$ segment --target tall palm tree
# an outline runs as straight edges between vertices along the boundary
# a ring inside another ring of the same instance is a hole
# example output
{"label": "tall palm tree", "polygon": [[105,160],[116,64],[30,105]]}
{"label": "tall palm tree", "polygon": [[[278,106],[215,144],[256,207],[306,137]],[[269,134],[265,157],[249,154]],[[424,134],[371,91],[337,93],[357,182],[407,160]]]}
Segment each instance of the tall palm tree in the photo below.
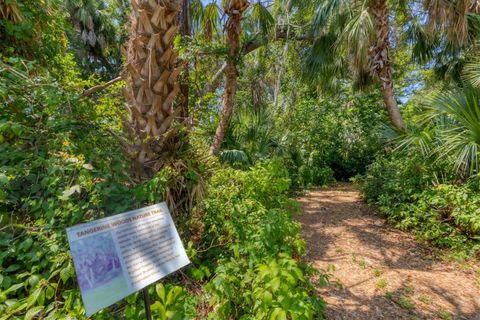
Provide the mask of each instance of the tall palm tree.
{"label": "tall palm tree", "polygon": [[228,54],[225,73],[226,75],[226,81],[223,102],[223,108],[219,123],[210,150],[210,154],[213,155],[219,150],[224,139],[229,122],[233,112],[235,93],[236,95],[238,73],[237,66],[237,61],[240,49],[240,35],[242,31],[242,17],[249,4],[247,0],[228,0],[224,8],[225,12],[228,17],[225,28],[226,30],[227,38]]}
{"label": "tall palm tree", "polygon": [[368,5],[368,12],[372,18],[372,24],[375,35],[369,49],[369,69],[370,73],[378,78],[380,85],[380,89],[392,124],[398,129],[403,130],[405,125],[394,95],[392,70],[391,65],[391,61],[389,55],[390,44],[389,37],[389,12],[386,0],[369,0]]}
{"label": "tall palm tree", "polygon": [[124,121],[132,140],[128,148],[129,155],[134,159],[135,171],[138,179],[148,178],[163,167],[179,147],[181,141],[178,137],[179,127],[176,123],[181,109],[174,104],[174,100],[179,90],[179,85],[177,78],[181,72],[177,62],[178,53],[173,46],[173,40],[179,29],[177,16],[181,7],[181,0],[131,0],[132,8],[132,20],[129,45],[127,67],[129,78],[126,94],[128,102],[127,107],[130,117]]}
{"label": "tall palm tree", "polygon": [[390,30],[389,21],[389,10],[386,0],[369,0],[365,1],[353,0],[340,1],[334,0],[328,0],[317,4],[318,0],[313,1],[317,6],[315,12],[312,26],[316,35],[316,40],[310,52],[310,56],[307,60],[308,64],[323,72],[317,76],[329,78],[342,73],[344,65],[349,65],[357,79],[361,82],[370,77],[376,79],[379,83],[384,102],[393,126],[402,131],[405,127],[404,122],[394,95],[391,61],[389,53],[390,47],[389,34]]}

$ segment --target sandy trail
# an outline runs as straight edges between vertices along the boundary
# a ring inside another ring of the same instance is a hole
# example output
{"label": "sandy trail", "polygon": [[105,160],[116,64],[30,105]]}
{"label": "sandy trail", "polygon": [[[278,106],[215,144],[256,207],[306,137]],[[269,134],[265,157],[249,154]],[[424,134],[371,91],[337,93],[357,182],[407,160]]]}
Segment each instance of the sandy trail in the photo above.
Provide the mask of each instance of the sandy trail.
{"label": "sandy trail", "polygon": [[307,258],[316,267],[324,270],[331,275],[329,285],[324,288],[319,288],[318,292],[327,302],[327,319],[369,319],[457,319],[480,320],[480,268],[476,265],[447,262],[435,257],[428,247],[417,243],[411,235],[392,228],[370,207],[363,202],[357,189],[351,184],[338,184],[328,189],[318,189],[299,199],[304,212],[297,217],[303,226],[303,235],[308,244]]}

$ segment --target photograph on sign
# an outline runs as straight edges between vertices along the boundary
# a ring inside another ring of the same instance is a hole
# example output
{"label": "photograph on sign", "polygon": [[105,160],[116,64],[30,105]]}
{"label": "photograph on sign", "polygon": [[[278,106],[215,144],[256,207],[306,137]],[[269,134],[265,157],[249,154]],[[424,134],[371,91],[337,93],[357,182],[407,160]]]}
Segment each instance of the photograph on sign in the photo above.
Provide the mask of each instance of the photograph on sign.
{"label": "photograph on sign", "polygon": [[77,278],[86,312],[87,316],[108,306],[141,289],[190,263],[178,233],[165,203],[159,204],[67,228],[67,233]]}

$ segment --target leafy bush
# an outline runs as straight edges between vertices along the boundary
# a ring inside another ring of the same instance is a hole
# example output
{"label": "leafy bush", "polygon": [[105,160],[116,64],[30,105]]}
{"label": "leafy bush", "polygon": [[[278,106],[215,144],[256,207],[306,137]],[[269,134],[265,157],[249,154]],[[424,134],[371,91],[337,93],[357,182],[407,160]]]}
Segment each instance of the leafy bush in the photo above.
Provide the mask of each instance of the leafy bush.
{"label": "leafy bush", "polygon": [[414,194],[421,192],[421,190],[429,185],[430,181],[429,170],[422,157],[415,154],[396,154],[392,153],[386,156],[379,156],[376,161],[369,168],[365,177],[363,187],[363,192],[367,200],[371,202],[390,203],[398,203],[411,202]]}
{"label": "leafy bush", "polygon": [[423,162],[423,156],[416,154],[396,153],[398,154],[380,158],[370,167],[363,186],[363,192],[367,200],[374,203],[398,228],[413,231],[420,239],[428,241],[439,247],[452,249],[456,254],[465,255],[472,255],[480,253],[480,197],[478,181],[478,176],[473,176],[464,185],[457,185],[450,182],[436,183],[432,167]]}
{"label": "leafy bush", "polygon": [[[77,84],[65,90],[75,72],[65,75],[62,85],[38,68],[33,76],[29,70],[35,66],[11,60],[13,65],[1,70],[0,96],[4,99],[0,109],[0,319],[32,319],[39,316],[48,319],[86,319],[84,313],[65,234],[65,227],[162,200],[169,181],[176,178],[176,173],[169,169],[162,170],[151,180],[141,184],[133,184],[128,175],[130,167],[111,131],[120,132],[120,126],[108,112],[117,103],[107,96],[95,104],[79,99],[76,93],[82,90]],[[287,197],[290,181],[281,161],[259,163],[248,171],[220,169],[211,179],[208,195],[198,213],[179,219],[180,232],[192,225],[191,238],[196,243],[189,243],[188,251],[196,266],[185,271],[197,282],[205,283],[203,296],[177,277],[173,277],[150,289],[153,314],[160,319],[195,319],[197,302],[205,300],[211,305],[211,318],[251,317],[262,318],[287,315],[301,319],[311,319],[321,311],[322,303],[309,295],[311,289],[306,277],[309,269],[297,260],[305,245],[299,234],[299,226],[293,221],[287,208],[292,206]],[[135,293],[121,302],[94,315],[94,319],[113,319],[123,316],[129,319],[144,319],[144,312],[141,294]],[[267,274],[263,270],[276,267],[277,271]],[[23,90],[28,84],[33,90]]]}
{"label": "leafy bush", "polygon": [[410,205],[401,206],[397,209],[392,211],[391,217],[398,221],[398,226],[402,228],[414,230],[417,235],[422,239],[429,240],[434,244],[441,247],[451,248],[457,251],[464,251],[471,254],[480,252],[480,194],[471,190],[466,186],[445,185],[441,184],[434,188],[425,190],[417,196],[416,202]]}
{"label": "leafy bush", "polygon": [[308,158],[304,160],[304,164],[301,165],[298,169],[298,181],[300,185],[305,186],[311,185],[320,186],[324,186],[334,182],[335,180],[334,176],[334,172],[324,161],[318,151],[314,151],[310,153]]}
{"label": "leafy bush", "polygon": [[[105,98],[96,105],[79,99],[76,93],[83,89],[77,85],[68,90],[64,89],[76,75],[74,67],[62,80],[63,85],[33,64],[16,59],[9,59],[8,68],[0,69],[0,95],[2,102],[0,109],[0,319],[30,319],[39,316],[49,319],[85,318],[69,252],[65,229],[69,226],[152,203],[161,201],[168,181],[176,174],[170,170],[161,171],[151,180],[142,184],[133,185],[128,175],[130,165],[109,130],[119,130],[119,123],[112,121],[104,110],[113,104],[112,98]],[[127,300],[126,313],[129,319],[142,318],[143,307],[135,295]],[[107,309],[96,314],[97,319],[109,319],[116,318]]]}
{"label": "leafy bush", "polygon": [[262,163],[258,163],[251,170],[245,171],[230,169],[219,170],[212,178],[208,196],[204,203],[201,220],[204,225],[203,243],[217,243],[218,247],[207,251],[201,260],[210,261],[209,257],[216,257],[218,265],[208,266],[214,270],[215,277],[205,286],[209,296],[208,303],[213,310],[209,318],[230,319],[268,319],[275,318],[312,319],[320,316],[323,304],[320,300],[309,294],[312,289],[306,277],[307,272],[312,272],[297,259],[305,251],[305,244],[300,236],[298,223],[294,222],[286,207],[291,207],[287,195],[290,184],[287,173],[279,160]]}

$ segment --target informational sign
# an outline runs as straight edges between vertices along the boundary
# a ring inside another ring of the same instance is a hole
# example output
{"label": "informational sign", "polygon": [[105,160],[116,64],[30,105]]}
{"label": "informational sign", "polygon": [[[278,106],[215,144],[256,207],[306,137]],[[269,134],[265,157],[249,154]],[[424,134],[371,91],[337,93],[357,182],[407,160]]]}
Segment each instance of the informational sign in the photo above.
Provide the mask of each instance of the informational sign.
{"label": "informational sign", "polygon": [[141,289],[190,263],[167,207],[166,203],[159,204],[67,228],[67,233],[77,277],[87,316],[118,301],[123,298]]}

